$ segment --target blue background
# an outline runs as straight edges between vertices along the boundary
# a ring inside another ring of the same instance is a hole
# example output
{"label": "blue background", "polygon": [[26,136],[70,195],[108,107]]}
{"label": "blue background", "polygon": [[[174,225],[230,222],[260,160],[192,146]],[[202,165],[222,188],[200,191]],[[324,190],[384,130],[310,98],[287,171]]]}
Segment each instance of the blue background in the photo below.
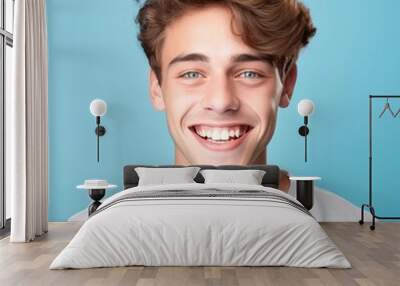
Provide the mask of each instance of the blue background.
{"label": "blue background", "polygon": [[[147,60],[136,39],[137,27],[134,21],[139,6],[132,0],[68,0],[47,0],[48,43],[49,55],[49,118],[50,174],[49,217],[50,221],[63,221],[89,204],[89,199],[85,191],[74,189],[87,178],[103,178],[122,186],[122,169],[125,164],[174,164],[173,144],[168,133],[164,114],[153,110],[148,96],[147,79],[149,70]],[[309,0],[304,2],[309,6],[318,31],[308,48],[303,51],[298,63],[299,75],[292,103],[288,108],[280,110],[277,130],[268,148],[268,164],[277,164],[296,175],[321,175],[320,186],[341,196],[358,206],[367,201],[368,187],[368,94],[400,94],[400,46],[399,19],[400,1],[394,0],[377,1],[353,0],[337,0],[333,1]],[[374,110],[374,152],[377,156],[374,162],[375,170],[375,200],[379,215],[395,215],[400,198],[398,175],[400,117],[393,119],[377,117],[385,101],[377,101]],[[316,109],[310,118],[309,163],[304,163],[303,140],[296,131],[303,121],[297,112],[297,102],[305,97],[315,101]],[[89,113],[89,103],[96,98],[104,99],[108,105],[108,114],[101,120],[108,133],[101,140],[101,163],[96,162],[95,118]],[[396,112],[400,107],[400,100],[392,100],[392,106]]]}

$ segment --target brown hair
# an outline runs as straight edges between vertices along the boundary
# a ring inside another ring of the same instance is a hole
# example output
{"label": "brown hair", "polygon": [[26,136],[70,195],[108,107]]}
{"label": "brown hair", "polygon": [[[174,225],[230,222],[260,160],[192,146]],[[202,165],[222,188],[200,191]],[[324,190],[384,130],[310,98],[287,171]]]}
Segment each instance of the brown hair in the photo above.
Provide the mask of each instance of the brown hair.
{"label": "brown hair", "polygon": [[300,50],[308,44],[310,39],[314,36],[316,29],[313,25],[309,10],[299,0],[147,0],[139,10],[136,20],[140,27],[138,38],[149,61],[150,66],[156,74],[161,85],[161,50],[167,26],[185,13],[188,9],[205,7],[209,5],[222,5],[228,7],[232,13],[232,32],[240,36],[245,44],[262,53],[271,57],[274,65],[278,67],[282,79],[293,63],[297,60]]}

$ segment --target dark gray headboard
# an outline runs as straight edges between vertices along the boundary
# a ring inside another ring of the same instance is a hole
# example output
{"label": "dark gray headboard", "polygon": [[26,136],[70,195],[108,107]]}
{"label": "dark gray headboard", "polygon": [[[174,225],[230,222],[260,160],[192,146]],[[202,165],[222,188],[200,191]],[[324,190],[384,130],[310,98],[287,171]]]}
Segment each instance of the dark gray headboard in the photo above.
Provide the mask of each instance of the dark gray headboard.
{"label": "dark gray headboard", "polygon": [[[222,165],[218,166],[206,165],[191,165],[196,166],[202,169],[223,169],[227,170],[250,169],[257,169],[267,171],[263,178],[262,183],[263,186],[270,187],[278,189],[279,187],[280,170],[278,166],[272,165],[235,165]],[[139,179],[137,174],[135,170],[136,167],[154,167],[152,168],[160,167],[158,168],[175,167],[177,168],[182,167],[186,167],[179,165],[156,165],[158,166],[150,165],[128,165],[124,167],[124,173],[123,177],[124,183],[124,189],[131,188],[137,186]],[[194,180],[199,183],[204,183],[204,179],[200,173],[198,173]]]}

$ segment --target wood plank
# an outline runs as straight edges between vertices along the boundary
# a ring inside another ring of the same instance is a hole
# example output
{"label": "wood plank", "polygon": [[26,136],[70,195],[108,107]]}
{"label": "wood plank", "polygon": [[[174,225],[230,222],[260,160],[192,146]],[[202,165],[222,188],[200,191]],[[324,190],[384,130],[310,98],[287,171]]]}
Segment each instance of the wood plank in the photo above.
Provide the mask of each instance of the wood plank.
{"label": "wood plank", "polygon": [[331,238],[344,253],[352,264],[353,269],[317,269],[282,267],[143,267],[143,266],[52,271],[48,269],[51,262],[66,245],[80,228],[81,223],[49,223],[49,233],[31,243],[9,243],[8,238],[0,240],[0,285],[4,286],[13,285],[50,285],[65,286],[82,285],[88,286],[95,285],[176,286],[184,285],[205,286],[226,285],[230,286],[303,285],[307,286],[334,285],[388,286],[399,285],[400,261],[400,223],[385,222],[378,224],[374,232],[370,231],[367,225],[360,226],[356,223],[322,223],[321,225]]}

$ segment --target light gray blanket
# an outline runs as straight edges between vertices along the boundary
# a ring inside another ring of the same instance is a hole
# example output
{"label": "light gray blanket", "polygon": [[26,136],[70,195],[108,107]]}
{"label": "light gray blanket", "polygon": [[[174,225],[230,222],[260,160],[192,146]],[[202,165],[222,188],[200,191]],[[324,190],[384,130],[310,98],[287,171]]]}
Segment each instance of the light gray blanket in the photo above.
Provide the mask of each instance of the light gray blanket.
{"label": "light gray blanket", "polygon": [[249,200],[253,199],[257,199],[257,201],[263,200],[271,202],[279,203],[288,205],[308,215],[312,216],[310,212],[300,203],[281,194],[264,190],[251,189],[231,190],[226,190],[220,187],[218,188],[204,188],[200,190],[178,190],[180,189],[172,190],[162,190],[139,192],[128,192],[116,199],[103,204],[96,212],[92,213],[92,216],[120,203],[130,201],[139,201],[157,199],[165,199],[169,200],[173,199],[178,200],[190,200],[195,199],[199,200],[202,199],[206,200],[213,199],[234,199],[241,200],[245,199]]}
{"label": "light gray blanket", "polygon": [[68,245],[51,264],[50,269],[106,267],[136,265],[157,266],[280,266],[350,268],[350,264],[341,252],[329,238],[314,218],[292,197],[278,190],[261,186],[229,184],[179,184],[173,185],[141,186],[126,190],[106,199],[96,212],[86,222]]}

